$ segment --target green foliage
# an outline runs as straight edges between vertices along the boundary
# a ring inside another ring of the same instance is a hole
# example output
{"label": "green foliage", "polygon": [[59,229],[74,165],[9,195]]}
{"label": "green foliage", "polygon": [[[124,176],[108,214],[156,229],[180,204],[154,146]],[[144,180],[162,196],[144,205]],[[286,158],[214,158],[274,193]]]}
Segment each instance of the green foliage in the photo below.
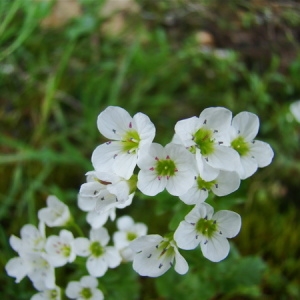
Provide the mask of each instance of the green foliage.
{"label": "green foliage", "polygon": [[[106,1],[80,0],[81,14],[59,28],[43,27],[40,21],[50,14],[56,1],[0,0],[0,202],[0,260],[2,268],[15,254],[8,243],[9,235],[18,235],[22,226],[27,223],[37,224],[37,210],[45,205],[45,199],[50,194],[54,194],[69,206],[79,226],[85,227],[85,215],[77,209],[77,195],[79,187],[85,180],[84,173],[92,169],[90,158],[93,149],[103,141],[96,127],[97,114],[108,105],[120,105],[133,114],[139,111],[146,113],[157,127],[156,143],[168,143],[173,134],[175,123],[180,119],[199,115],[204,108],[211,106],[224,106],[236,113],[243,111],[251,111],[259,116],[261,124],[258,138],[271,144],[275,151],[275,158],[272,164],[241,183],[240,189],[231,195],[224,197],[211,197],[207,200],[217,209],[232,209],[240,213],[243,221],[241,233],[233,241],[233,251],[225,261],[215,264],[204,259],[199,249],[184,252],[190,265],[189,273],[183,277],[170,270],[159,279],[141,278],[134,273],[130,264],[125,264],[115,270],[111,270],[98,281],[107,299],[196,299],[296,299],[300,298],[299,229],[299,182],[300,170],[299,155],[300,127],[289,111],[289,105],[300,97],[299,18],[299,5],[287,5],[274,1],[269,5],[254,1],[230,1],[220,9],[219,1],[138,1],[140,13],[124,12],[126,22],[119,35],[112,35],[112,29],[104,31],[104,25],[118,13],[107,16],[99,14]],[[136,221],[148,224],[150,232],[164,234],[175,229],[192,207],[186,205],[177,198],[164,193],[152,198],[137,193],[132,206],[119,211],[119,215],[130,214]],[[3,297],[9,299],[29,299],[34,292],[29,279],[23,279],[18,285],[2,271],[0,278]],[[57,275],[63,284],[82,275],[74,266],[65,272],[60,268]],[[213,33],[215,46],[205,45],[196,38],[199,30]],[[109,230],[114,227],[115,223],[108,223]]]}

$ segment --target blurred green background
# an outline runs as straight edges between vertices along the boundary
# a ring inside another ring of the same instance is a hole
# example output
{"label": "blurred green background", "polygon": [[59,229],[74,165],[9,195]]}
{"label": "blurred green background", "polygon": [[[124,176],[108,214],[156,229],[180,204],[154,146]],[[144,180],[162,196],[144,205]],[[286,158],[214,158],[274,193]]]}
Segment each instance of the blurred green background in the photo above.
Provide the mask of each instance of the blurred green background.
{"label": "blurred green background", "polygon": [[[44,206],[48,194],[54,194],[68,205],[86,234],[89,229],[85,222],[85,214],[77,208],[77,194],[81,184],[85,182],[85,173],[93,168],[89,159],[95,147],[104,141],[96,127],[96,120],[99,113],[109,105],[120,105],[132,114],[140,111],[148,115],[158,129],[155,141],[164,144],[169,142],[174,132],[174,126],[178,120],[199,115],[204,108],[212,106],[225,106],[235,114],[247,110],[258,115],[261,123],[258,139],[268,142],[276,152],[272,164],[241,183],[240,189],[229,196],[210,199],[216,209],[231,209],[241,214],[243,223],[240,234],[231,241],[231,253],[227,259],[217,264],[204,260],[200,250],[182,251],[190,266],[188,274],[182,277],[171,270],[158,279],[141,278],[134,273],[130,264],[109,271],[99,282],[106,299],[150,300],[177,299],[300,299],[300,203],[300,153],[299,149],[300,127],[289,111],[289,105],[300,98],[300,3],[295,1],[261,1],[139,0],[0,0],[0,7],[0,204],[0,232],[1,294],[4,299],[29,299],[35,292],[27,277],[18,285],[5,273],[4,264],[17,254],[9,246],[8,237],[13,234],[18,236],[22,226],[27,223],[37,224],[37,210]],[[149,227],[149,233],[163,233],[175,228],[186,213],[186,208],[178,199],[163,193],[154,198],[137,194],[130,208],[118,211],[118,215],[131,214],[137,222],[145,222]],[[82,273],[75,265],[57,269],[58,284],[65,285],[70,280],[78,280]],[[115,223],[109,222],[108,229],[114,230]]]}

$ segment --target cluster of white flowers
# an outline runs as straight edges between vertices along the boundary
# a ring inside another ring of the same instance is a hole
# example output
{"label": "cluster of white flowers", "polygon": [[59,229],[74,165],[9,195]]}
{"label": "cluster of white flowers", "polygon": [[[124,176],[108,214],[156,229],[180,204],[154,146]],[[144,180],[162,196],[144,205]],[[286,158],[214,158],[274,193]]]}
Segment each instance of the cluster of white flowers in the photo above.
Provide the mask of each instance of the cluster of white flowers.
{"label": "cluster of white flowers", "polygon": [[[249,177],[260,167],[264,167],[271,163],[274,153],[267,143],[255,140],[259,127],[258,117],[250,112],[242,112],[234,117],[228,109],[221,107],[213,107],[203,110],[199,117],[193,117],[178,121],[175,127],[175,133],[170,143],[165,146],[153,142],[155,135],[155,127],[148,117],[142,113],[138,113],[132,117],[123,108],[110,106],[99,114],[97,123],[100,133],[109,140],[97,147],[92,154],[92,162],[94,169],[86,174],[86,181],[79,190],[78,205],[82,211],[87,212],[86,221],[90,225],[89,238],[85,237],[72,216],[67,206],[54,196],[48,196],[47,207],[38,211],[39,227],[27,224],[21,230],[21,238],[12,235],[9,242],[19,256],[9,260],[6,266],[6,270],[9,276],[15,277],[17,282],[28,276],[39,293],[33,296],[32,300],[43,299],[61,299],[61,288],[56,284],[55,269],[75,261],[78,255],[86,258],[86,275],[78,281],[69,282],[65,290],[66,296],[72,299],[104,299],[103,293],[98,289],[98,278],[104,276],[109,268],[115,268],[122,263],[133,261],[133,269],[142,276],[156,277],[162,275],[173,265],[176,272],[184,275],[188,270],[188,263],[179,251],[194,249],[199,245],[204,257],[214,262],[222,261],[228,254],[230,246],[227,239],[237,235],[241,226],[241,217],[235,212],[224,210],[214,213],[214,208],[205,202],[210,192],[218,196],[225,196],[237,190],[241,180]],[[148,196],[154,196],[166,189],[172,195],[177,197],[187,205],[192,205],[191,210],[180,223],[175,231],[162,236],[157,234],[147,234],[148,227],[142,223],[137,223],[129,216],[121,216],[116,221],[117,231],[113,233],[112,239],[104,226],[109,219],[114,221],[117,215],[116,210],[124,208],[132,204],[135,193],[139,191]],[[75,232],[63,228],[57,235],[46,236],[46,227],[75,227],[78,237],[74,237]]]}

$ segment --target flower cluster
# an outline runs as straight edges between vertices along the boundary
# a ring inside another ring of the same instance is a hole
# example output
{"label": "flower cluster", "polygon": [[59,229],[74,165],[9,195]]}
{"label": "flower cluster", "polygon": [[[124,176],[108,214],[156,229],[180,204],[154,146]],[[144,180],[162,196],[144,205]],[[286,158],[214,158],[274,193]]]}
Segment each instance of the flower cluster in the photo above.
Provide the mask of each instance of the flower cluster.
{"label": "flower cluster", "polygon": [[[122,263],[133,262],[133,269],[142,276],[158,277],[174,266],[176,273],[185,274],[188,270],[188,264],[179,250],[190,250],[199,247],[206,258],[214,262],[222,261],[228,255],[230,248],[228,239],[237,235],[241,227],[241,217],[237,213],[227,210],[215,211],[206,201],[210,192],[218,196],[225,196],[237,190],[241,181],[253,175],[257,170],[270,164],[274,154],[272,148],[266,143],[255,139],[259,128],[259,119],[254,113],[242,112],[233,117],[228,109],[221,107],[213,107],[203,110],[199,117],[194,116],[177,122],[173,138],[170,143],[164,146],[153,142],[155,135],[155,126],[145,114],[138,113],[132,117],[123,108],[110,106],[98,115],[97,125],[100,133],[109,140],[95,149],[91,159],[94,170],[86,172],[86,182],[80,188],[78,196],[78,207],[86,213],[86,221],[90,226],[89,237],[85,236],[74,220],[67,206],[54,196],[48,196],[47,207],[38,211],[39,227],[27,224],[21,229],[20,238],[11,235],[10,244],[19,256],[11,259],[5,267],[9,276],[15,277],[17,282],[28,276],[39,293],[31,299],[60,299],[62,292],[55,279],[55,269],[73,262],[82,256],[85,260],[86,274],[78,281],[70,281],[64,293],[71,299],[104,299],[103,293],[98,289],[98,278],[104,276],[109,268],[115,268]],[[187,205],[191,205],[191,210],[179,224],[175,231],[162,236],[158,234],[147,234],[148,227],[142,223],[136,223],[129,215],[117,218],[117,209],[121,209],[133,204],[135,193],[142,193],[148,196],[155,196],[164,190],[177,197]],[[111,238],[108,231],[104,226],[109,219],[116,222],[116,230]],[[46,236],[46,227],[63,227],[57,235]]]}

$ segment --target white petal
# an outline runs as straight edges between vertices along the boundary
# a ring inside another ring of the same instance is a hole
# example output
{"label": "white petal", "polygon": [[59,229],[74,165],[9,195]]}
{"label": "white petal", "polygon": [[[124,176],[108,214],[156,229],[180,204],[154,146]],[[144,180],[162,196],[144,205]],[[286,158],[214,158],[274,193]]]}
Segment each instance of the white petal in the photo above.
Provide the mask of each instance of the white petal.
{"label": "white petal", "polygon": [[86,218],[88,223],[90,224],[93,229],[96,229],[104,225],[108,219],[110,212],[110,210],[102,212],[101,213],[96,211],[92,211],[88,213]]}
{"label": "white petal", "polygon": [[95,289],[94,291],[93,289],[93,294],[91,298],[88,300],[102,300],[104,299],[104,295],[103,294],[99,289]]}
{"label": "white petal", "polygon": [[300,100],[296,101],[291,104],[290,105],[290,110],[296,121],[300,123],[300,101],[298,101]]}
{"label": "white petal", "polygon": [[190,118],[178,121],[175,126],[175,130],[176,134],[178,137],[175,141],[177,140],[176,144],[182,144],[177,141],[181,141],[185,147],[188,147],[196,144],[193,140],[193,136],[198,130],[202,125],[200,122],[198,117],[192,117]]}
{"label": "white petal", "polygon": [[105,249],[105,253],[104,256],[106,261],[109,268],[114,268],[120,265],[122,259],[117,249],[111,246],[110,246]]}
{"label": "white petal", "polygon": [[202,241],[200,244],[201,249],[204,257],[214,262],[218,262],[222,260],[227,257],[230,248],[229,243],[227,239],[221,236],[217,235],[206,241]]}
{"label": "white petal", "polygon": [[237,152],[233,149],[228,147],[219,145],[215,145],[215,148],[213,153],[206,157],[205,158],[207,162],[211,167],[222,170],[232,171],[236,170],[237,166],[239,163],[239,156]]}
{"label": "white petal", "polygon": [[255,158],[251,156],[251,154],[250,152],[248,156],[241,156],[240,159],[240,165],[241,167],[237,169],[238,172],[241,179],[245,179],[249,177],[254,174],[257,170],[258,166],[257,162]]}
{"label": "white petal", "polygon": [[103,172],[112,172],[112,166],[118,154],[122,152],[122,145],[120,142],[116,141],[111,141],[113,142],[108,142],[100,145],[93,151],[91,159],[94,169],[99,170]]}
{"label": "white petal", "polygon": [[13,235],[11,237],[10,235],[9,242],[10,244],[14,251],[15,250],[16,252],[20,252],[18,251],[22,250],[22,240],[19,238]]}
{"label": "white petal", "polygon": [[197,167],[201,178],[206,181],[211,181],[215,179],[218,175],[220,171],[219,170],[219,169],[214,168],[207,163],[207,162],[201,154],[199,149],[197,149],[196,152],[196,157]]}
{"label": "white petal", "polygon": [[179,197],[183,202],[189,205],[194,204],[201,203],[205,201],[207,199],[208,195],[208,191],[206,190],[199,189],[197,183],[195,183],[187,192]]}
{"label": "white petal", "polygon": [[88,270],[89,274],[95,277],[99,277],[103,276],[106,272],[108,268],[107,262],[106,261],[103,256],[99,257],[89,257],[87,261],[86,266]]}
{"label": "white petal", "polygon": [[167,190],[171,195],[178,196],[185,194],[192,186],[194,182],[194,174],[190,172],[186,171],[188,172],[179,172],[177,173],[173,176],[166,180],[166,188]]}
{"label": "white petal", "polygon": [[128,180],[133,174],[133,172],[138,160],[138,157],[136,153],[131,153],[123,152],[118,154],[113,163],[113,166],[112,171],[116,173],[118,175]]}
{"label": "white petal", "polygon": [[153,123],[151,121],[148,116],[142,113],[136,113],[133,118],[135,125],[136,128],[140,138],[141,139],[139,147],[141,147],[145,145],[146,144],[150,144],[153,140],[155,136],[155,127]]}
{"label": "white petal", "polygon": [[254,139],[256,136],[258,132],[259,126],[259,121],[258,116],[254,114],[249,112],[241,112],[234,117],[232,121],[232,125],[237,131],[239,135],[243,137],[246,141],[250,141]]}
{"label": "white petal", "polygon": [[79,237],[74,240],[74,249],[76,254],[84,257],[89,255],[90,254],[89,245],[90,247],[90,242],[87,238]]}
{"label": "white petal", "polygon": [[68,297],[72,299],[78,298],[80,295],[80,291],[81,293],[82,288],[79,282],[75,281],[70,281],[72,282],[69,282],[66,288],[65,292],[67,296]]}
{"label": "white petal", "polygon": [[154,244],[159,244],[163,239],[164,238],[159,235],[155,234],[150,234],[152,235],[143,236],[139,237],[130,243],[130,248],[134,250],[135,252],[139,252],[145,248],[147,247],[151,247]]}
{"label": "white petal", "polygon": [[227,131],[231,123],[232,118],[232,114],[231,111],[223,107],[210,107],[203,110],[200,115],[199,118],[200,123],[204,125],[208,128],[213,130],[217,130],[218,132]]}
{"label": "white petal", "polygon": [[163,191],[166,186],[168,180],[164,177],[158,178],[155,172],[156,171],[146,170],[140,170],[138,174],[138,178],[137,187],[140,191],[146,195],[151,196],[157,195],[159,193]]}
{"label": "white petal", "polygon": [[28,273],[31,269],[29,265],[26,261],[26,260],[20,257],[14,257],[9,260],[5,266],[5,269],[7,273],[10,277],[15,277],[16,279],[16,283],[19,283]]}
{"label": "white petal", "polygon": [[250,152],[251,156],[254,156],[258,164],[258,167],[262,168],[270,164],[273,158],[274,154],[273,150],[272,149],[269,144],[266,143],[261,141],[255,140],[253,144],[252,142],[250,145]]}
{"label": "white petal", "polygon": [[241,219],[240,215],[234,212],[226,210],[223,210],[216,212],[212,219],[216,220],[217,221],[218,229],[224,237],[229,238],[231,238],[237,235],[240,230],[241,226]]}
{"label": "white petal", "polygon": [[123,216],[119,218],[118,217],[117,224],[117,228],[122,231],[129,230],[130,230],[130,228],[134,225],[134,221],[133,221],[132,217],[131,217],[127,215]]}
{"label": "white petal", "polygon": [[181,221],[179,225],[174,234],[174,240],[175,240],[178,247],[182,249],[188,250],[196,248],[199,244],[201,240],[198,234],[195,230],[195,226],[185,221]]}
{"label": "white petal", "polygon": [[218,196],[224,196],[229,194],[235,191],[239,188],[240,184],[240,179],[239,175],[235,172],[224,171],[220,171],[220,173],[218,177],[217,178],[217,184],[212,187],[212,191]]}
{"label": "white petal", "polygon": [[181,255],[176,247],[174,247],[175,255],[175,264],[174,268],[176,272],[182,275],[187,273],[189,268],[188,264],[184,257]]}
{"label": "white petal", "polygon": [[114,106],[108,106],[104,111],[99,114],[97,121],[97,125],[98,129],[102,135],[109,139],[116,140],[120,140],[126,131],[130,128],[130,124],[133,120],[132,118],[126,110],[120,107]]}
{"label": "white petal", "polygon": [[95,278],[91,276],[84,276],[80,279],[80,283],[82,287],[86,287],[94,289],[95,288],[97,288],[98,284],[98,280]]}
{"label": "white petal", "polygon": [[90,232],[90,240],[93,241],[98,241],[103,246],[107,245],[107,244],[109,241],[110,237],[106,228],[102,227],[101,227],[97,229],[91,229]]}

